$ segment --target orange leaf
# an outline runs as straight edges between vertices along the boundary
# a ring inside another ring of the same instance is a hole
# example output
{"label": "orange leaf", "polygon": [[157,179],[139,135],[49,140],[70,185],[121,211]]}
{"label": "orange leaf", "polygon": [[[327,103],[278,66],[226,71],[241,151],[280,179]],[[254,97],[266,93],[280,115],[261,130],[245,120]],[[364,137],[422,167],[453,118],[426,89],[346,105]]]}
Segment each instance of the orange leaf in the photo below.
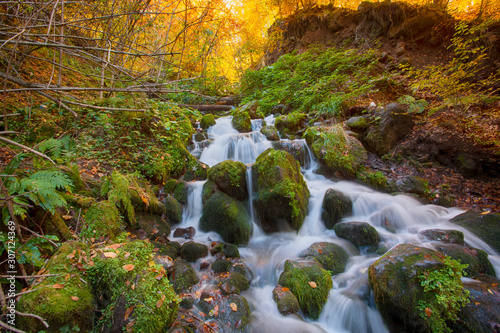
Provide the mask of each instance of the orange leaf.
{"label": "orange leaf", "polygon": [[124,316],[124,320],[127,320],[130,315],[131,314],[133,310],[133,306],[130,306],[126,311]]}
{"label": "orange leaf", "polygon": [[114,252],[104,252],[103,255],[107,258],[114,258],[118,255]]}
{"label": "orange leaf", "polygon": [[231,303],[230,306],[232,311],[236,312],[238,308],[236,304],[235,303]]}
{"label": "orange leaf", "polygon": [[112,249],[116,249],[115,250],[123,245],[121,244],[114,244],[107,246]]}
{"label": "orange leaf", "polygon": [[308,283],[313,289],[317,287],[317,284],[313,281],[309,281]]}
{"label": "orange leaf", "polygon": [[428,317],[430,317],[432,313],[432,310],[429,308],[425,308],[425,312]]}
{"label": "orange leaf", "polygon": [[290,290],[289,288],[285,287],[284,288],[283,286],[282,291],[286,292]]}
{"label": "orange leaf", "polygon": [[318,253],[321,254],[324,252],[320,249],[318,249]]}
{"label": "orange leaf", "polygon": [[188,318],[187,317],[186,322],[192,322],[195,320],[192,318]]}
{"label": "orange leaf", "polygon": [[60,289],[64,288],[64,285],[57,283],[51,286],[55,289]]}
{"label": "orange leaf", "polygon": [[122,266],[126,271],[130,271],[134,269],[136,267],[132,264],[128,264],[123,266]]}
{"label": "orange leaf", "polygon": [[157,308],[160,308],[163,304],[164,301],[161,299],[159,299],[156,305]]}
{"label": "orange leaf", "polygon": [[71,298],[73,301],[77,301],[80,299],[76,296],[71,296]]}

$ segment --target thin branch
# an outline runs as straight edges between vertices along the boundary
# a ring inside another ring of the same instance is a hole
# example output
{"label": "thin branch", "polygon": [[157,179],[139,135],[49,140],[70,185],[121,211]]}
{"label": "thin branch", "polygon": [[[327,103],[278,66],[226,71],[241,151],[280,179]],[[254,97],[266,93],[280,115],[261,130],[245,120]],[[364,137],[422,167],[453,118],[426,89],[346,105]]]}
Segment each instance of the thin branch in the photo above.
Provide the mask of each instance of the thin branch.
{"label": "thin branch", "polygon": [[42,288],[33,288],[35,289],[30,289],[23,292],[21,292],[11,296],[7,296],[6,299],[15,298],[17,298],[19,296],[33,292],[38,290]]}
{"label": "thin branch", "polygon": [[41,317],[37,315],[33,314],[23,313],[16,310],[15,309],[15,313],[21,316],[28,317],[32,317],[37,319],[42,322],[45,327],[48,328],[49,326],[47,322]]}
{"label": "thin branch", "polygon": [[0,322],[0,326],[6,329],[15,333],[28,333],[26,332],[11,326],[1,321]]}
{"label": "thin branch", "polygon": [[[36,275],[28,276],[30,275],[20,276],[14,276],[17,278],[29,279],[34,278],[48,277],[55,276],[59,276],[63,274],[46,274],[44,275]],[[0,278],[9,278],[12,276],[10,275],[0,275]]]}
{"label": "thin branch", "polygon": [[48,156],[33,149],[23,145],[16,142],[0,136],[0,140],[16,146],[20,148],[25,149],[39,156],[48,160],[55,165],[56,163],[49,157]]}
{"label": "thin branch", "polygon": [[54,247],[58,248],[60,246],[55,243],[55,242],[48,238],[42,235],[35,232],[28,228],[21,225],[20,227],[25,230],[29,231],[30,232],[37,237],[42,238],[50,242]]}

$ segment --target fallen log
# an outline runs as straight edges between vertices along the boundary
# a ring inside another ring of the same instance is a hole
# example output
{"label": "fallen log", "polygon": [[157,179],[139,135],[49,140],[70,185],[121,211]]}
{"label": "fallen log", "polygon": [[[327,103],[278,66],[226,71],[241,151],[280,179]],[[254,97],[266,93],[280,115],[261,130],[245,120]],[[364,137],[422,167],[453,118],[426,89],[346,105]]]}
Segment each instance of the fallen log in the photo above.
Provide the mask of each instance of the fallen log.
{"label": "fallen log", "polygon": [[229,111],[234,108],[234,106],[226,105],[197,105],[183,104],[179,104],[179,107],[186,108],[190,108],[198,110],[204,112],[220,112]]}

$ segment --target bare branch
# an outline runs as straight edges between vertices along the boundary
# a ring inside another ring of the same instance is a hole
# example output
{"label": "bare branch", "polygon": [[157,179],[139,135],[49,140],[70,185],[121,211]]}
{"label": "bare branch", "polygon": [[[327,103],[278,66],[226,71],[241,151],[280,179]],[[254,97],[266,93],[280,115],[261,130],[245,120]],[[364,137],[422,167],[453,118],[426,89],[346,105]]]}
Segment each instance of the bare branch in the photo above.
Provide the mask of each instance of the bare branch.
{"label": "bare branch", "polygon": [[0,140],[16,146],[29,151],[35,154],[48,160],[52,163],[55,164],[55,162],[46,155],[37,151],[33,149],[23,145],[16,142],[0,136]]}

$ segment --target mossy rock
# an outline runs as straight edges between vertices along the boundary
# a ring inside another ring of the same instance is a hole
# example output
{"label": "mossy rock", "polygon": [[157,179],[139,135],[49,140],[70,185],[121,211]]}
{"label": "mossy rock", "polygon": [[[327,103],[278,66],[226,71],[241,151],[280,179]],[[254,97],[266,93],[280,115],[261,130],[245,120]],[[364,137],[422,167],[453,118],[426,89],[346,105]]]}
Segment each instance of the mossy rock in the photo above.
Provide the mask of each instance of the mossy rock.
{"label": "mossy rock", "polygon": [[248,112],[237,109],[233,112],[232,124],[235,129],[240,133],[251,132],[251,120],[250,116]]}
{"label": "mossy rock", "polygon": [[[153,264],[153,245],[145,241],[136,240],[122,245],[117,249],[104,245],[97,251],[97,255],[93,260],[95,264],[87,268],[88,278],[98,300],[98,309],[102,315],[96,325],[95,329],[104,332],[117,332],[123,330],[123,327],[130,327],[130,332],[164,332],[173,322],[177,315],[178,303],[176,295],[164,269],[161,265]],[[127,316],[123,316],[130,307],[134,310]],[[150,309],[154,309],[153,314]]]}
{"label": "mossy rock", "polygon": [[171,226],[169,222],[163,218],[157,215],[146,213],[136,213],[137,225],[137,229],[141,229],[145,232],[148,239],[153,240],[161,236],[168,237],[171,231]]}
{"label": "mossy rock", "polygon": [[287,315],[296,313],[300,310],[298,301],[294,294],[287,288],[284,290],[282,286],[278,285],[273,289],[273,300],[277,303],[278,311],[283,315]]}
{"label": "mossy rock", "polygon": [[209,179],[210,180],[207,180],[203,186],[202,193],[202,200],[203,206],[209,198],[215,193],[218,192],[217,186],[214,182]]}
{"label": "mossy rock", "polygon": [[328,271],[322,268],[319,263],[313,260],[306,260],[296,261],[286,260],[283,271],[279,278],[279,285],[289,288],[296,297],[299,303],[300,309],[313,320],[317,320],[319,317],[323,308],[327,301],[329,292],[333,285],[331,277]]}
{"label": "mossy rock", "polygon": [[308,128],[304,135],[315,156],[331,170],[336,177],[343,179],[354,179],[357,173],[364,165],[367,160],[367,154],[362,144],[355,138],[346,134],[340,125],[335,125],[330,127],[312,127]]}
{"label": "mossy rock", "polygon": [[130,195],[130,199],[135,211],[138,212],[147,212],[161,216],[167,212],[163,204],[160,202],[149,184],[143,182],[132,176],[127,176],[130,183],[128,190]]}
{"label": "mossy rock", "polygon": [[273,126],[263,126],[260,131],[269,141],[279,141],[280,139],[277,129]]}
{"label": "mossy rock", "polygon": [[427,240],[460,245],[465,245],[464,236],[463,232],[455,230],[439,229],[427,229],[419,232],[419,234],[426,238]]}
{"label": "mossy rock", "polygon": [[466,264],[469,266],[464,269],[467,277],[475,277],[482,274],[489,275],[493,277],[496,277],[495,271],[491,263],[488,259],[487,253],[482,250],[460,245],[454,244],[435,244],[435,249],[439,252],[449,256],[454,259],[461,262],[461,264]]}
{"label": "mossy rock", "polygon": [[95,198],[77,194],[73,193],[63,193],[62,195],[64,199],[65,199],[67,203],[75,207],[86,209],[87,209],[97,202]]}
{"label": "mossy rock", "polygon": [[428,189],[428,181],[420,177],[414,176],[407,176],[397,180],[396,185],[399,191],[406,193],[411,193],[416,194],[420,196],[424,196],[428,194],[429,190]]}
{"label": "mossy rock", "polygon": [[194,270],[188,262],[179,258],[174,261],[174,264],[169,273],[169,276],[174,288],[175,292],[179,293],[185,290],[198,283],[199,279]]}
{"label": "mossy rock", "polygon": [[366,185],[376,190],[384,192],[390,192],[390,188],[388,180],[385,176],[380,170],[375,172],[367,169],[360,171],[356,174],[356,180],[362,184]]}
{"label": "mossy rock", "polygon": [[230,272],[229,276],[225,278],[220,282],[219,287],[223,295],[238,294],[242,291],[247,290],[250,286],[249,282],[244,275],[238,272],[232,271],[234,272]]}
{"label": "mossy rock", "polygon": [[[431,332],[431,322],[448,314],[448,308],[441,306],[437,300],[437,294],[433,291],[425,291],[422,283],[431,272],[441,272],[443,281],[449,286],[450,290],[443,290],[443,292],[452,292],[461,293],[463,286],[460,275],[456,272],[448,273],[453,270],[446,262],[444,256],[436,251],[411,244],[399,244],[393,248],[369,267],[369,280],[373,288],[377,307],[390,329],[396,325],[404,325],[406,330],[417,332]],[[425,303],[431,316],[426,315],[424,309],[418,306]]]}
{"label": "mossy rock", "polygon": [[211,265],[211,269],[216,273],[218,273],[227,272],[232,265],[232,262],[229,260],[225,259],[221,259],[219,258]]}
{"label": "mossy rock", "polygon": [[82,232],[88,238],[97,238],[103,236],[110,236],[112,239],[119,234],[124,227],[119,211],[114,204],[106,200],[93,204],[87,211],[84,216],[84,218],[86,225]]}
{"label": "mossy rock", "polygon": [[233,332],[249,332],[250,316],[251,313],[250,308],[246,299],[238,295],[234,294],[222,297],[214,297],[211,301],[209,295],[202,295],[201,299],[197,306],[209,319],[215,319],[224,326],[224,331]]}
{"label": "mossy rock", "polygon": [[206,245],[192,241],[189,241],[183,244],[182,243],[181,251],[180,253],[182,258],[189,262],[194,262],[199,259],[207,256],[208,254],[208,248]]}
{"label": "mossy rock", "polygon": [[183,207],[182,206],[172,195],[168,195],[164,198],[163,203],[164,207],[165,205],[165,214],[168,219],[171,223],[172,224],[178,224],[182,222]]}
{"label": "mossy rock", "polygon": [[215,183],[219,190],[233,198],[241,201],[247,198],[248,194],[246,176],[246,166],[241,162],[231,160],[227,160],[217,164],[208,170],[208,179]]}
{"label": "mossy rock", "polygon": [[345,124],[355,131],[361,131],[367,129],[369,126],[369,122],[366,117],[360,116],[355,116],[357,117],[352,117],[347,120]]}
{"label": "mossy rock", "polygon": [[173,192],[174,198],[182,204],[187,204],[188,198],[189,188],[187,183],[183,181],[178,181],[175,186]]}
{"label": "mossy rock", "polygon": [[27,331],[36,332],[43,330],[54,332],[59,332],[59,328],[66,326],[73,328],[79,328],[82,333],[91,330],[95,304],[91,286],[81,281],[87,279],[78,268],[77,263],[89,257],[90,252],[87,245],[79,242],[68,242],[61,246],[47,264],[45,274],[53,274],[57,276],[48,276],[33,287],[31,292],[21,296],[17,304],[17,311],[38,315],[43,318],[50,326],[48,330],[39,320],[32,317],[17,316],[20,329]]}
{"label": "mossy rock", "polygon": [[175,259],[180,255],[181,247],[182,247],[180,243],[175,241],[171,241],[165,244],[154,243],[154,246],[158,248],[158,252],[160,255],[164,255],[168,256],[173,259]]}
{"label": "mossy rock", "polygon": [[272,147],[277,150],[281,150],[285,151],[289,153],[293,156],[295,160],[299,162],[300,166],[306,170],[310,165],[311,161],[308,147],[304,143],[303,141],[292,140],[283,140],[281,141],[277,141],[272,143]]}
{"label": "mossy rock", "polygon": [[306,127],[306,115],[302,113],[296,111],[289,114],[280,116],[276,118],[275,122],[275,126],[277,130],[278,130],[282,137],[291,134],[296,134],[300,130]]}
{"label": "mossy rock", "polygon": [[175,188],[178,182],[178,180],[174,179],[169,179],[169,180],[165,182],[163,189],[164,193],[169,194],[173,194]]}
{"label": "mossy rock", "polygon": [[207,129],[212,126],[216,124],[215,118],[213,114],[207,114],[203,115],[200,121],[200,127],[203,129]]}
{"label": "mossy rock", "polygon": [[240,257],[239,251],[237,246],[234,244],[224,244],[223,248],[223,252],[226,257],[229,258],[236,258]]}
{"label": "mossy rock", "polygon": [[339,222],[345,217],[352,214],[352,202],[350,198],[342,192],[332,189],[328,189],[325,194],[322,205],[323,210],[321,215],[325,225],[329,229],[333,229],[335,225]]}
{"label": "mossy rock", "polygon": [[212,231],[217,232],[222,238],[226,242],[238,245],[242,245],[247,244],[250,239],[252,227],[248,211],[244,204],[217,190],[204,204],[202,216],[199,223],[199,228],[204,232]]}
{"label": "mossy rock", "polygon": [[289,229],[299,230],[305,218],[307,211],[310,193],[301,173],[299,164],[290,153],[269,148],[264,153],[260,154],[252,168],[252,179],[254,191],[254,207],[258,218],[265,232],[272,232]]}
{"label": "mossy rock", "polygon": [[500,252],[500,213],[482,213],[478,211],[470,210],[457,216],[449,221],[460,226],[470,231],[480,238],[493,248],[495,251]]}
{"label": "mossy rock", "polygon": [[336,275],[340,273],[344,272],[346,265],[349,260],[349,256],[345,250],[340,246],[336,244],[332,243],[324,242],[316,242],[309,247],[301,256],[314,259],[326,270],[330,271],[332,275]]}
{"label": "mossy rock", "polygon": [[375,251],[377,247],[380,240],[379,234],[373,226],[366,222],[343,222],[335,225],[333,229],[338,237],[348,240],[356,246],[361,249],[365,249],[369,252]]}
{"label": "mossy rock", "polygon": [[191,155],[192,158],[187,165],[185,174],[184,175],[182,179],[185,181],[206,180],[207,178],[207,174],[209,167],[208,165],[200,161],[199,161]]}

